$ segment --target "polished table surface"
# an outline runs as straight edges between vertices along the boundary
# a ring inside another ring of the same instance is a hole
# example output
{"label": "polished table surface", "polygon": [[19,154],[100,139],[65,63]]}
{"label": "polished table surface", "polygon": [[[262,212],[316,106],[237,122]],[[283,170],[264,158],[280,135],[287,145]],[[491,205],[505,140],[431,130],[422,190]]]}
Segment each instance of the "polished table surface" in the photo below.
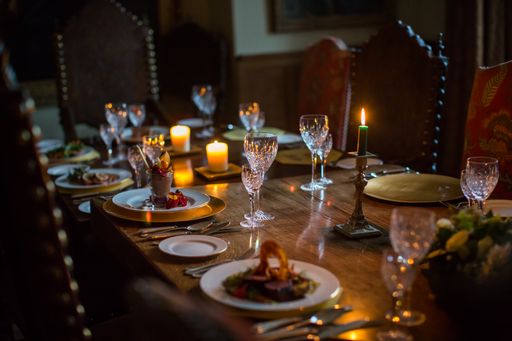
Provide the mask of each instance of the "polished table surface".
{"label": "polished table surface", "polygon": [[[380,320],[391,305],[390,295],[387,291],[381,278],[380,267],[382,250],[390,246],[388,236],[355,240],[350,240],[332,230],[335,224],[346,222],[354,208],[354,187],[349,178],[356,173],[352,170],[337,170],[327,173],[335,182],[326,190],[312,193],[300,191],[300,184],[309,181],[308,175],[287,177],[267,180],[262,188],[262,208],[274,214],[276,218],[253,232],[249,231],[219,235],[229,243],[227,251],[212,260],[199,262],[177,259],[163,253],[153,243],[141,242],[135,234],[145,224],[113,218],[102,209],[103,200],[97,199],[92,201],[91,228],[113,254],[136,273],[142,275],[156,275],[186,292],[198,293],[199,280],[183,275],[185,267],[233,257],[241,254],[248,248],[269,239],[275,240],[283,246],[290,258],[319,265],[335,274],[344,289],[339,303],[352,305],[355,312],[345,315],[340,322],[363,317]],[[451,339],[456,330],[448,315],[436,305],[425,278],[420,274],[414,284],[413,297],[413,307],[426,313],[428,319],[422,326],[410,328],[415,340]],[[215,218],[220,221],[229,220],[236,226],[249,207],[248,196],[240,181],[205,184],[194,188],[222,199],[227,203],[227,208]],[[391,210],[397,205],[364,197],[364,212],[369,221],[388,231]],[[346,333],[345,337],[361,340],[372,339],[375,332],[374,328]],[[448,215],[448,210],[441,206],[430,206],[440,217]]]}

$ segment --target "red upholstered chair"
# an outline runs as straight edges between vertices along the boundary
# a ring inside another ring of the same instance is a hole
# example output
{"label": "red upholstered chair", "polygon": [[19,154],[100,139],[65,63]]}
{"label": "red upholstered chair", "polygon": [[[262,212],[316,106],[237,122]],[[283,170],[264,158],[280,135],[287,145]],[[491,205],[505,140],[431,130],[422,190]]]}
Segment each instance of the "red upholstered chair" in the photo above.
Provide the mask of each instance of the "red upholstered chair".
{"label": "red upholstered chair", "polygon": [[511,94],[512,84],[512,60],[502,64],[490,67],[478,67],[475,74],[466,123],[464,148],[462,166],[464,166],[466,158],[472,156],[490,156],[499,159],[500,177],[497,186],[493,193],[492,197],[512,199],[512,98]]}
{"label": "red upholstered chair", "polygon": [[329,37],[321,40],[307,49],[302,65],[299,92],[299,97],[298,110],[299,114],[324,114],[328,115],[330,128],[334,141],[334,148],[345,150],[348,124],[348,108],[350,107],[349,96],[350,88],[349,83],[351,59],[351,54],[346,45],[341,39],[333,37]]}

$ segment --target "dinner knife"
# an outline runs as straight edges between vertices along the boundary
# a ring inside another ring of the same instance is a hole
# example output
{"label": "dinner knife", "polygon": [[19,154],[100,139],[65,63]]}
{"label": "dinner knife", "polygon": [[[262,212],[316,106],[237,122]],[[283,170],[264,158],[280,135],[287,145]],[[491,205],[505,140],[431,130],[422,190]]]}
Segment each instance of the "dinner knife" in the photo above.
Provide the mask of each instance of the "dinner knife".
{"label": "dinner knife", "polygon": [[[181,232],[175,232],[171,231],[169,232],[164,232],[147,237],[141,240],[142,241],[152,241],[164,239],[175,236],[183,235],[187,235],[196,234],[194,233],[189,231]],[[218,232],[224,227],[225,227],[231,223],[229,222],[224,222],[213,226],[213,227],[209,229],[203,233],[196,233],[199,235],[201,234],[206,235],[213,234]]]}

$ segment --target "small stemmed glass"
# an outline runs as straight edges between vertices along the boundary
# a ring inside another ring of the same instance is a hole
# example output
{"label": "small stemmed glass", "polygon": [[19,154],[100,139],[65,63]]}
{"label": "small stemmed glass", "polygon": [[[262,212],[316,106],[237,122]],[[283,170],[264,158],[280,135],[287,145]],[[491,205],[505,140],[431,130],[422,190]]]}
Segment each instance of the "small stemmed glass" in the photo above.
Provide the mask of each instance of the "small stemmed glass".
{"label": "small stemmed glass", "polygon": [[128,117],[130,121],[134,128],[133,130],[134,130],[133,134],[137,140],[139,140],[141,135],[141,128],[143,124],[146,117],[146,112],[145,105],[143,104],[130,104],[128,107]]}
{"label": "small stemmed glass", "polygon": [[333,181],[325,176],[325,169],[327,161],[327,158],[329,154],[332,149],[333,144],[332,135],[329,133],[320,147],[318,151],[318,155],[320,164],[320,177],[318,181],[322,184],[325,185],[329,185],[333,183]]}
{"label": "small stemmed glass", "polygon": [[[403,261],[403,265],[412,269],[416,269],[427,253],[435,237],[436,227],[435,216],[434,212],[426,209],[405,207],[398,207],[393,209],[391,216],[390,231],[390,238],[394,251],[400,256]],[[411,310],[409,306],[412,288],[405,291],[406,296],[405,303],[405,309],[402,310],[399,323],[408,326],[414,326],[422,324],[426,319],[425,314],[418,311]]]}
{"label": "small stemmed glass", "polygon": [[312,175],[310,183],[301,185],[301,190],[310,191],[321,190],[325,189],[325,185],[318,181],[316,173],[316,167],[318,151],[328,135],[329,128],[328,123],[328,117],[325,115],[302,115],[300,119],[300,130],[302,138],[311,152],[312,166]]}
{"label": "small stemmed glass", "polygon": [[[244,152],[247,159],[252,168],[260,170],[264,174],[267,172],[275,159],[278,149],[278,145],[277,136],[273,134],[253,132],[246,134],[244,141]],[[264,212],[260,209],[260,192],[259,188],[256,192],[256,211],[255,215],[257,220],[270,220],[274,219],[274,216],[268,213]]]}
{"label": "small stemmed glass", "polygon": [[114,139],[116,134],[116,129],[111,126],[107,124],[100,124],[99,133],[100,131],[100,136],[102,140],[105,144],[107,149],[107,160],[103,161],[103,165],[107,165],[112,166],[115,162],[112,158],[112,143]]}
{"label": "small stemmed glass", "polygon": [[[128,160],[133,170],[135,175],[137,189],[142,186],[142,176],[143,174],[147,175],[147,170],[142,154],[140,152],[140,147],[136,145],[128,148]],[[147,181],[147,176],[146,177],[146,183]]]}
{"label": "small stemmed glass", "polygon": [[239,116],[240,120],[247,132],[253,132],[258,130],[259,125],[263,126],[264,122],[260,123],[260,116],[261,112],[260,110],[260,106],[258,102],[249,102],[247,103],[243,103],[239,104]]}
{"label": "small stemmed glass", "polygon": [[165,143],[164,137],[161,133],[160,135],[146,135],[142,137],[143,146],[142,146],[144,154],[146,155],[152,164],[157,162],[161,154],[163,147]]}
{"label": "small stemmed glass", "polygon": [[485,201],[491,194],[498,182],[499,176],[499,168],[497,159],[490,157],[468,157],[465,170],[466,178],[466,183],[468,188],[472,194],[480,211],[483,213]]}
{"label": "small stemmed glass", "polygon": [[216,99],[211,85],[193,85],[192,90],[191,99],[198,109],[201,115],[203,122],[203,130],[197,133],[195,137],[202,138],[208,138],[213,136],[213,129],[212,125],[213,115],[216,109],[217,105]]}
{"label": "small stemmed glass", "polygon": [[263,224],[255,218],[256,209],[255,204],[255,199],[256,193],[262,185],[263,181],[263,172],[259,169],[252,168],[250,165],[243,165],[242,167],[241,178],[245,188],[249,195],[250,203],[250,213],[248,217],[239,224],[243,227],[248,227],[252,229],[256,227],[262,226]]}
{"label": "small stemmed glass", "polygon": [[398,326],[402,320],[405,294],[412,285],[415,277],[415,269],[407,266],[405,260],[391,249],[385,249],[383,253],[381,264],[381,273],[387,290],[391,293],[392,299],[392,309],[386,312],[385,317],[393,324],[393,328],[389,330],[377,333],[377,340],[384,341],[412,341],[412,336],[406,331],[399,328]]}
{"label": "small stemmed glass", "polygon": [[105,106],[105,115],[108,123],[115,129],[116,133],[115,137],[118,147],[118,155],[115,160],[119,161],[126,160],[126,156],[125,151],[124,144],[121,137],[124,129],[128,122],[128,111],[126,103],[107,103]]}

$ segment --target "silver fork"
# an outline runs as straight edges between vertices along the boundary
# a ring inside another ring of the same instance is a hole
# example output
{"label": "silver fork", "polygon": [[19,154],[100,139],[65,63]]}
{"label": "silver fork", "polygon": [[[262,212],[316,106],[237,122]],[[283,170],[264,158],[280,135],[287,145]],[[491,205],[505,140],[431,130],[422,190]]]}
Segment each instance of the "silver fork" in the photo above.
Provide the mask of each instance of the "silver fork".
{"label": "silver fork", "polygon": [[222,261],[201,266],[196,267],[188,268],[184,270],[185,274],[187,274],[193,277],[198,278],[202,276],[205,272],[214,267],[223,264],[230,262],[235,261],[243,260],[251,258],[255,253],[255,248],[251,247],[242,254],[240,256],[228,259]]}

